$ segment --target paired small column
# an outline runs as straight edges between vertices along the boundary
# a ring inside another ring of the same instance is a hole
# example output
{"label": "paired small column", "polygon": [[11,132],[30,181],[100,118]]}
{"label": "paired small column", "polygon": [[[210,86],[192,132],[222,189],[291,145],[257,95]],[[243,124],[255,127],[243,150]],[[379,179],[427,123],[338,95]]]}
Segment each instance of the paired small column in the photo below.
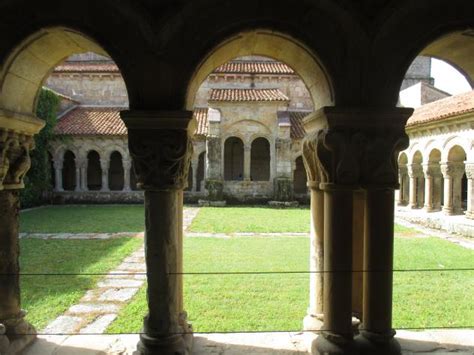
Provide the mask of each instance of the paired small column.
{"label": "paired small column", "polygon": [[182,262],[182,208],[183,188],[186,184],[192,150],[192,145],[187,129],[193,112],[185,111],[160,111],[156,112],[140,111],[124,111],[120,113],[128,129],[129,141],[129,148],[137,176],[138,187],[145,190],[145,254],[147,270],[148,287],[147,291],[148,313],[144,320],[144,325],[138,348],[141,354],[187,355],[191,353],[192,341],[192,327],[187,323],[183,305]]}
{"label": "paired small column", "polygon": [[63,167],[63,159],[57,159],[59,160],[54,160],[55,178],[55,191],[60,192],[64,191],[63,184],[63,173],[62,175]]}
{"label": "paired small column", "polygon": [[397,205],[401,206],[405,206],[407,205],[409,201],[408,197],[410,194],[409,190],[408,173],[408,169],[406,165],[400,165],[399,168],[399,187],[397,197]]}
{"label": "paired small column", "polygon": [[423,165],[424,174],[425,178],[425,190],[424,195],[425,199],[424,204],[424,209],[428,212],[440,211],[441,205],[441,171],[438,163],[430,163]]}
{"label": "paired small column", "polygon": [[251,179],[251,146],[246,144],[244,147],[244,163],[243,180],[246,181],[250,181]]}
{"label": "paired small column", "polygon": [[198,158],[193,160],[192,160],[191,164],[192,168],[192,175],[193,173],[192,180],[192,192],[196,192],[197,190],[197,178],[198,162]]}
{"label": "paired small column", "polygon": [[[75,176],[76,182],[74,191],[78,192],[83,191],[87,191],[83,189],[82,181],[84,181],[84,176],[83,172],[85,172],[85,179],[87,179],[87,171],[86,173],[84,166],[83,168],[84,162],[84,161],[85,160],[76,158],[75,161],[75,165],[76,171]],[[87,188],[87,183],[86,185],[86,190]]]}
{"label": "paired small column", "polygon": [[441,164],[441,170],[443,175],[444,181],[444,197],[443,212],[448,215],[457,215],[463,213],[461,202],[462,177],[464,172],[464,163],[459,163],[448,162]]}
{"label": "paired small column", "polygon": [[420,182],[423,177],[423,172],[421,164],[412,164],[408,166],[408,174],[410,178],[409,191],[409,207],[413,209],[417,209],[423,207],[423,184]]}
{"label": "paired small column", "polygon": [[102,192],[106,192],[110,191],[109,186],[109,175],[110,161],[107,159],[103,159],[103,157],[100,161],[101,169],[101,174],[102,178],[101,189]]}
{"label": "paired small column", "polygon": [[465,214],[467,218],[474,219],[474,163],[466,163],[465,165],[465,169],[467,180],[467,210]]}
{"label": "paired small column", "polygon": [[124,186],[123,190],[127,192],[130,191],[131,191],[131,161],[127,159],[128,160],[123,160],[124,178]]}

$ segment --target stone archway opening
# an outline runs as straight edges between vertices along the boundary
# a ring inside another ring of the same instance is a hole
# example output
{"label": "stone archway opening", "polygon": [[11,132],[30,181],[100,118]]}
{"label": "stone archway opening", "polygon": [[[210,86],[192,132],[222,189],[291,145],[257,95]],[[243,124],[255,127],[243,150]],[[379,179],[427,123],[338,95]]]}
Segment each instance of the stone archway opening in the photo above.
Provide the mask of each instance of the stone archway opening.
{"label": "stone archway opening", "polygon": [[[442,164],[443,174],[445,182],[444,183],[444,198],[443,211],[449,215],[454,215],[463,214],[465,206],[467,205],[467,180],[465,177],[465,169],[466,153],[463,147],[459,145],[454,145],[449,149],[446,162]],[[464,202],[463,200],[464,195],[466,200]]]}
{"label": "stone archway opening", "polygon": [[293,172],[294,190],[295,194],[302,194],[306,195],[308,190],[307,183],[307,176],[304,167],[303,159],[301,155],[295,159],[295,167]]}
{"label": "stone archway opening", "polygon": [[63,179],[63,187],[65,191],[74,191],[77,187],[77,180],[76,158],[74,153],[68,150],[64,155],[62,175]]}
{"label": "stone archway opening", "polygon": [[266,138],[260,137],[254,140],[251,145],[251,154],[250,177],[250,181],[266,181],[270,180],[270,144]]}
{"label": "stone archway opening", "polygon": [[121,153],[115,150],[110,156],[109,171],[109,187],[111,191],[119,191],[123,190],[124,186],[124,172],[123,161]]}
{"label": "stone archway opening", "polygon": [[102,170],[100,162],[100,154],[96,151],[90,151],[87,155],[87,189],[91,191],[97,191],[101,190],[102,186]]}
{"label": "stone archway opening", "polygon": [[241,139],[237,137],[230,137],[225,140],[224,149],[224,180],[229,181],[239,181],[244,179],[244,145]]}
{"label": "stone archway opening", "polygon": [[200,192],[202,191],[204,187],[203,185],[205,177],[205,163],[206,153],[205,151],[201,153],[200,152],[198,159],[198,163],[196,175],[196,191]]}

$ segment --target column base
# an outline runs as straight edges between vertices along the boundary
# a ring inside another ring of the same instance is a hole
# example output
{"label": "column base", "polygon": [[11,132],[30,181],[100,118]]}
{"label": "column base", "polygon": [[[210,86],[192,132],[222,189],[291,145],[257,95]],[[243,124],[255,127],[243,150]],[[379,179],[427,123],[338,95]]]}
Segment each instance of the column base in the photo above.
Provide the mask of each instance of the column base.
{"label": "column base", "polygon": [[311,354],[318,355],[359,355],[360,353],[357,345],[353,338],[348,338],[338,335],[331,333],[325,332],[316,338],[313,342],[311,348]]}
{"label": "column base", "polygon": [[315,315],[311,314],[307,314],[303,320],[303,329],[306,331],[318,331],[322,329],[323,323],[323,314],[319,314]]}
{"label": "column base", "polygon": [[474,219],[474,212],[466,211],[465,216],[466,218],[470,219]]}
{"label": "column base", "polygon": [[0,354],[18,354],[32,342],[36,339],[36,329],[31,324],[23,319],[26,314],[23,310],[17,318],[0,321]]}
{"label": "column base", "polygon": [[382,334],[372,333],[374,332],[361,331],[359,336],[356,337],[355,340],[358,346],[361,355],[377,355],[381,354],[388,355],[401,355],[402,353],[400,345],[394,337],[395,331],[393,331],[386,335]]}
{"label": "column base", "polygon": [[183,335],[174,335],[159,337],[153,337],[146,334],[140,334],[140,340],[137,345],[137,349],[139,354],[148,355],[154,355],[158,354],[163,355],[190,355],[190,353],[187,349],[186,343]]}

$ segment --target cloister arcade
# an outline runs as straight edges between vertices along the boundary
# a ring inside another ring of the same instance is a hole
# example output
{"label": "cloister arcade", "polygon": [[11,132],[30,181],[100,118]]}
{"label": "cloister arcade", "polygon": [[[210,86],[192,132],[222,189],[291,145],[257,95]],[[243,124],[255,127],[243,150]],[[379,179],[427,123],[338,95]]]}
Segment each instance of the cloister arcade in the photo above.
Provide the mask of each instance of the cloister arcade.
{"label": "cloister arcade", "polygon": [[[5,353],[18,351],[34,339],[36,330],[24,319],[20,298],[18,191],[22,188],[35,135],[45,124],[34,115],[38,91],[51,69],[70,54],[91,51],[110,55],[122,71],[129,97],[129,109],[120,114],[128,129],[128,145],[131,159],[121,151],[123,163],[132,159],[138,188],[144,190],[148,312],[138,346],[141,354],[191,354],[192,328],[187,321],[183,296],[182,226],[183,190],[187,183],[192,151],[193,113],[195,94],[203,80],[218,66],[237,56],[260,55],[275,58],[290,65],[304,80],[313,101],[315,112],[304,120],[306,135],[302,144],[303,160],[311,193],[310,278],[309,306],[304,328],[320,332],[310,349],[313,354],[401,354],[392,325],[392,306],[394,231],[394,193],[398,185],[398,155],[410,145],[404,127],[413,109],[397,107],[400,85],[408,67],[416,55],[421,54],[443,58],[456,65],[473,81],[474,25],[474,3],[470,0],[382,1],[293,1],[290,7],[287,2],[242,0],[218,6],[213,1],[171,2],[125,1],[115,2],[81,1],[72,10],[56,1],[5,0],[0,6],[0,262],[0,322],[5,328],[7,340]],[[474,161],[470,151],[462,143],[451,141],[439,148],[441,172],[444,176],[444,209],[455,213],[460,207],[463,169]],[[406,157],[413,205],[427,202],[421,197],[430,184],[419,171],[419,166],[429,162],[431,150],[414,147]],[[75,174],[65,175],[63,185],[76,188],[99,187],[98,175],[80,169],[90,152],[69,151],[62,154],[64,166],[75,167]],[[100,186],[106,186],[110,154],[103,156],[97,150],[88,157],[102,173]],[[205,149],[210,160],[222,155],[221,142],[212,132]],[[206,170],[206,184],[218,196],[222,170]],[[284,140],[279,145],[281,152],[291,153]],[[353,315],[360,319],[359,331],[354,330]],[[129,170],[124,163],[124,181]]]}

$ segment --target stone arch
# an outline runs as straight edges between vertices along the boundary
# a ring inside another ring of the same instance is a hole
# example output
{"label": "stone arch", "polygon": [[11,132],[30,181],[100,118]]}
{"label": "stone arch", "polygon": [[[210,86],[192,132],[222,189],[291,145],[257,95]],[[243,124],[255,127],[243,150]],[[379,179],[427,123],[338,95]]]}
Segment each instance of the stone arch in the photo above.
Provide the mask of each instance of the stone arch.
{"label": "stone arch", "polygon": [[303,158],[300,154],[294,161],[293,179],[294,191],[295,194],[305,194],[308,192],[307,185],[307,176],[304,165]]}
{"label": "stone arch", "polygon": [[269,30],[260,29],[241,32],[223,41],[209,52],[196,69],[188,85],[186,97],[186,106],[188,110],[193,110],[195,96],[200,86],[208,75],[217,67],[237,57],[249,55],[260,55],[281,61],[292,67],[302,79],[311,95],[315,109],[334,104],[333,85],[329,76],[318,58],[311,50],[295,39],[285,34]]}
{"label": "stone arch", "polygon": [[87,186],[88,190],[94,191],[102,189],[102,169],[100,161],[100,154],[96,150],[90,149],[87,152]]}
{"label": "stone arch", "polygon": [[251,181],[269,181],[271,174],[271,152],[270,143],[268,139],[263,137],[259,137],[252,140],[251,147],[250,177]]}
{"label": "stone arch", "polygon": [[457,136],[452,136],[448,138],[447,138],[443,144],[442,156],[442,160],[445,161],[450,161],[449,155],[454,147],[459,146],[457,147],[463,148],[462,149],[465,153],[470,151],[470,142],[467,140],[461,137]]}
{"label": "stone arch", "polygon": [[76,173],[77,175],[76,162],[76,155],[70,150],[65,150],[63,157],[63,168],[62,172],[63,186],[64,191],[73,191],[79,188],[77,185],[77,178]]}
{"label": "stone arch", "polygon": [[[443,210],[448,214],[462,214],[467,206],[468,189],[467,188],[467,179],[465,171],[466,151],[462,145],[455,144],[456,140],[452,139],[446,147],[446,161],[441,164],[444,166],[445,190],[445,197]],[[461,142],[458,139],[457,142]]]}
{"label": "stone arch", "polygon": [[109,189],[112,191],[120,191],[124,189],[124,172],[123,157],[122,153],[115,149],[110,155],[108,180],[109,178]]}
{"label": "stone arch", "polygon": [[224,180],[243,180],[244,174],[244,145],[243,140],[236,136],[231,136],[226,139],[224,145]]}

